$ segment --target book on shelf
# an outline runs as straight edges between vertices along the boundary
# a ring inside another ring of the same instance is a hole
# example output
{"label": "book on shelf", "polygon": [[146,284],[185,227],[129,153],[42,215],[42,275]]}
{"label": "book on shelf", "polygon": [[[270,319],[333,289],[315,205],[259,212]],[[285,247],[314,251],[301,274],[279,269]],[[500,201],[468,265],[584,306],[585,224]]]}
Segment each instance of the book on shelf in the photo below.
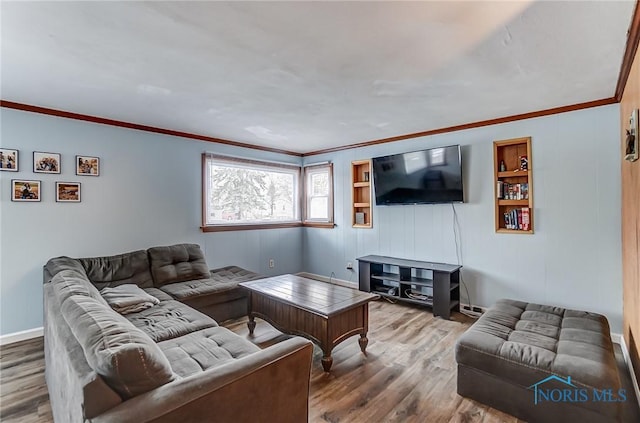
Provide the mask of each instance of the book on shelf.
{"label": "book on shelf", "polygon": [[497,199],[518,200],[524,200],[529,199],[528,183],[507,184],[502,181],[497,181]]}
{"label": "book on shelf", "polygon": [[528,207],[524,207],[522,208],[514,208],[504,213],[504,220],[506,229],[515,230],[521,230],[526,231],[530,230],[530,212]]}
{"label": "book on shelf", "polygon": [[523,209],[522,207],[522,230],[526,231],[530,229],[530,215],[529,208],[524,207]]}

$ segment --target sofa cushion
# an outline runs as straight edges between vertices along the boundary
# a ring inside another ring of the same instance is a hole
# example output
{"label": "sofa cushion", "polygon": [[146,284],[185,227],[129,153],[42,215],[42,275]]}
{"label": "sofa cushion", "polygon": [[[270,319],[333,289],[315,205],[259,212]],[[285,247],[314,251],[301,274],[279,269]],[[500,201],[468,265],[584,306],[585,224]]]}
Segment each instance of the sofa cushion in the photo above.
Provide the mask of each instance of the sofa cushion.
{"label": "sofa cushion", "polygon": [[169,362],[157,345],[146,335],[131,323],[105,305],[90,297],[75,295],[66,299],[61,307],[61,312],[71,331],[82,347],[88,363],[124,400],[151,390],[174,380],[176,376],[172,371]]}
{"label": "sofa cushion", "polygon": [[100,290],[106,287],[113,287],[124,284],[135,284],[142,288],[153,287],[153,281],[146,251],[140,250],[123,254],[111,256],[86,258],[78,259],[84,268],[90,281]]}
{"label": "sofa cushion", "polygon": [[220,282],[236,282],[236,283],[260,279],[265,277],[259,274],[242,268],[237,266],[227,266],[225,267],[210,270],[210,279]]}
{"label": "sofa cushion", "polygon": [[179,244],[171,246],[155,247],[149,249],[148,252],[151,264],[151,272],[153,276],[154,286],[159,287],[171,283],[186,281],[196,279],[209,278],[209,271],[202,251],[197,244]]}
{"label": "sofa cushion", "polygon": [[247,292],[239,286],[237,282],[221,282],[210,279],[200,279],[166,285],[161,287],[160,289],[175,298],[182,301],[195,299],[197,297],[205,296],[211,300],[206,303],[213,303],[229,301],[248,296]]}
{"label": "sofa cushion", "polygon": [[161,302],[174,300],[174,298],[169,295],[161,290],[157,288],[144,288],[143,290],[148,294],[156,298]]}
{"label": "sofa cushion", "polygon": [[157,345],[167,357],[174,372],[180,376],[187,377],[224,364],[237,359],[247,356],[260,350],[257,346],[227,329],[220,327],[215,327],[196,332],[171,340],[161,342]]}
{"label": "sofa cushion", "polygon": [[53,290],[60,304],[61,304],[68,298],[75,295],[80,295],[90,297],[95,299],[102,304],[107,305],[106,301],[102,297],[96,287],[91,284],[85,277],[82,277],[78,271],[69,269],[70,270],[63,270],[53,276],[51,283]]}
{"label": "sofa cushion", "polygon": [[160,289],[177,299],[184,300],[193,300],[197,297],[202,296],[211,296],[211,299],[207,301],[207,304],[212,304],[230,301],[247,296],[247,291],[237,285],[241,282],[259,279],[264,277],[258,274],[236,266],[229,266],[209,271],[210,277],[205,279],[194,280],[166,285]]}
{"label": "sofa cushion", "polygon": [[174,300],[163,301],[158,305],[142,311],[124,316],[135,326],[150,337],[153,341],[158,342],[179,337],[189,333],[203,329],[217,326],[215,320],[186,305]]}

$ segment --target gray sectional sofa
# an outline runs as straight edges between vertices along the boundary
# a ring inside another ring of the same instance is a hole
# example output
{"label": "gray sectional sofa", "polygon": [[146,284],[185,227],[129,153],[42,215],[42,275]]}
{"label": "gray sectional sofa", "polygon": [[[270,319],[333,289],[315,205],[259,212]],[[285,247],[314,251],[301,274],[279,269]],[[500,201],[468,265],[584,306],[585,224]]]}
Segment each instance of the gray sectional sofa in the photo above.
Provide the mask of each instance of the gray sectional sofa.
{"label": "gray sectional sofa", "polygon": [[[59,257],[51,259],[44,267],[45,373],[55,422],[182,422],[307,422],[309,381],[313,347],[311,343],[303,338],[293,337],[263,350],[247,340],[220,326],[212,316],[224,319],[246,313],[246,295],[237,285],[238,281],[260,278],[255,274],[233,266],[209,272],[200,247],[191,244],[157,247],[110,257],[80,258]],[[139,292],[155,301],[148,308],[121,315],[104,298],[112,299],[105,293],[122,284]]]}

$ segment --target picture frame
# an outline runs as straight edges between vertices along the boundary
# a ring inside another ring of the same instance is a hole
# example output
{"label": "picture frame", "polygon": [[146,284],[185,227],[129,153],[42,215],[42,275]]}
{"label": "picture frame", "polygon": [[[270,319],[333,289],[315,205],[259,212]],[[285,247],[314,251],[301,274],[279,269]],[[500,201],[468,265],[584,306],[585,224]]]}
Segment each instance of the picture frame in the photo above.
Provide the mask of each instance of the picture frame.
{"label": "picture frame", "polygon": [[83,176],[99,176],[100,172],[100,158],[92,156],[86,156],[76,155],[75,165],[76,171],[76,175]]}
{"label": "picture frame", "polygon": [[36,173],[61,174],[61,155],[58,153],[54,153],[34,151],[33,154],[33,172]]}
{"label": "picture frame", "polygon": [[41,202],[41,181],[37,180],[29,180],[13,179],[11,182],[11,201],[20,202]]}
{"label": "picture frame", "polygon": [[56,181],[56,202],[81,202],[81,183],[77,182],[62,182]]}
{"label": "picture frame", "polygon": [[0,171],[7,171],[18,172],[19,168],[18,158],[19,156],[19,150],[13,149],[0,148]]}

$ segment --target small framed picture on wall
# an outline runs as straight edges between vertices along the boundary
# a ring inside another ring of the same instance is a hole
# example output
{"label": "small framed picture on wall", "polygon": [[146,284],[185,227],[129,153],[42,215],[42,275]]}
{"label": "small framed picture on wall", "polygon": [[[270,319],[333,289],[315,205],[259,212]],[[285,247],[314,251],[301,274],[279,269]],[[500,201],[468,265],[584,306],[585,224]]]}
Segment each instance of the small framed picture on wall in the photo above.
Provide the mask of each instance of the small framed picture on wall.
{"label": "small framed picture on wall", "polygon": [[81,202],[81,184],[77,182],[56,182],[56,202]]}
{"label": "small framed picture on wall", "polygon": [[85,176],[99,176],[100,170],[100,161],[99,157],[86,156],[82,156],[76,155],[76,175]]}
{"label": "small framed picture on wall", "polygon": [[18,202],[41,202],[41,181],[37,180],[21,180],[13,179],[12,184],[11,200]]}
{"label": "small framed picture on wall", "polygon": [[33,173],[40,173],[61,174],[61,155],[57,153],[40,152],[34,151],[33,154]]}
{"label": "small framed picture on wall", "polygon": [[18,172],[18,150],[10,149],[0,148],[0,171],[9,171]]}

